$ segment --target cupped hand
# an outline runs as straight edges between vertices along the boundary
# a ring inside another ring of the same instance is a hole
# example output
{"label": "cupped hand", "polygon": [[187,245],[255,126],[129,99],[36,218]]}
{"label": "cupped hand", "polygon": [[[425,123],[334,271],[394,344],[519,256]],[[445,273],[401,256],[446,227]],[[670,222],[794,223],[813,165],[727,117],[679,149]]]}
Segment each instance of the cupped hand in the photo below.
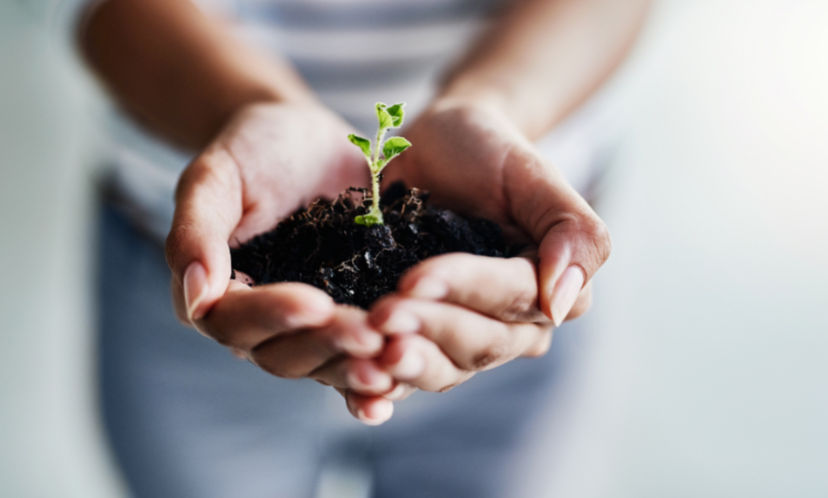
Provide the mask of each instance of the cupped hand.
{"label": "cupped hand", "polygon": [[254,104],[240,110],[223,130],[183,172],[176,193],[176,210],[165,253],[172,272],[172,294],[178,318],[274,375],[287,378],[310,377],[339,389],[348,399],[348,408],[365,422],[383,421],[391,415],[391,403],[385,399],[361,398],[355,393],[381,394],[395,387],[387,372],[378,371],[368,359],[382,351],[384,338],[367,324],[365,311],[335,304],[325,292],[301,283],[281,283],[252,287],[231,279],[230,246],[272,228],[278,221],[319,196],[332,198],[351,185],[366,185],[369,174],[363,156],[346,140],[351,128],[333,113],[316,104]]}
{"label": "cupped hand", "polygon": [[400,180],[432,192],[432,201],[468,214],[496,221],[510,239],[527,243],[527,251],[519,257],[503,259],[461,254],[451,254],[429,259],[409,271],[400,282],[398,292],[381,300],[371,309],[370,324],[391,337],[377,364],[402,384],[430,391],[444,391],[466,380],[479,371],[492,368],[520,356],[538,356],[548,351],[553,328],[583,313],[590,306],[590,280],[610,254],[610,240],[605,225],[585,201],[572,189],[555,167],[543,159],[519,129],[494,108],[460,102],[442,101],[431,106],[403,134],[415,145],[387,169],[386,181]]}

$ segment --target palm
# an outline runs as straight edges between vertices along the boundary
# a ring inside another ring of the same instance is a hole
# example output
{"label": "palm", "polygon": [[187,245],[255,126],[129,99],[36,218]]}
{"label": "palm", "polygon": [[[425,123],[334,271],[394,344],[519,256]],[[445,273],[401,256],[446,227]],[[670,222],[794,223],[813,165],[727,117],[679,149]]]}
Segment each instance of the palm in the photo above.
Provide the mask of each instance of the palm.
{"label": "palm", "polygon": [[231,123],[217,140],[217,144],[225,149],[235,162],[240,180],[241,217],[231,239],[243,241],[258,233],[271,229],[278,220],[288,215],[296,209],[319,197],[333,197],[350,185],[367,185],[368,173],[364,160],[347,140],[347,135],[351,130],[345,123],[326,110],[282,105],[262,105],[246,110]]}
{"label": "palm", "polygon": [[513,127],[494,119],[484,112],[464,110],[428,111],[417,119],[404,133],[414,145],[397,163],[391,165],[386,175],[386,181],[404,180],[407,185],[427,189],[435,202],[467,214],[487,218],[497,222],[514,238],[523,238],[526,232],[517,224],[510,197],[516,194],[507,180],[514,171],[508,171],[514,161],[510,161],[510,155],[527,143]]}

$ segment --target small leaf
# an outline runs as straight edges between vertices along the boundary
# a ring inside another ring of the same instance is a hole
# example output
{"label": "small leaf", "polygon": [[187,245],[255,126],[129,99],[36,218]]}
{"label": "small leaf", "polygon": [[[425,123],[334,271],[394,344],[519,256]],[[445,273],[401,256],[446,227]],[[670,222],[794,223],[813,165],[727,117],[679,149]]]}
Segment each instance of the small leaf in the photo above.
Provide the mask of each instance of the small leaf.
{"label": "small leaf", "polygon": [[349,134],[348,137],[349,141],[360,148],[366,157],[370,160],[371,152],[370,150],[371,146],[370,140],[360,136],[353,134]]}
{"label": "small leaf", "polygon": [[391,115],[392,119],[392,123],[394,127],[398,127],[402,125],[404,116],[404,107],[406,103],[402,102],[391,106],[387,108],[387,112]]}
{"label": "small leaf", "polygon": [[386,163],[404,151],[412,145],[408,140],[402,137],[390,137],[383,145],[383,154]]}
{"label": "small leaf", "polygon": [[354,220],[356,224],[362,225],[368,227],[376,225],[383,225],[383,219],[373,214],[369,213],[370,214],[360,215],[356,216]]}
{"label": "small leaf", "polygon": [[381,103],[376,103],[376,109],[378,118],[379,126],[381,130],[387,129],[393,126],[393,118],[389,113],[385,104]]}

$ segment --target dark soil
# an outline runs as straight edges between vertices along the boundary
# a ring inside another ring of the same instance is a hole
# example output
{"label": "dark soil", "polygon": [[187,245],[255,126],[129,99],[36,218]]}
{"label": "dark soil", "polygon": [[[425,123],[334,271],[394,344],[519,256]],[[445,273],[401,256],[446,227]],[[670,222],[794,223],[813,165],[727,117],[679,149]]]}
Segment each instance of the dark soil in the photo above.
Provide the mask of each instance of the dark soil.
{"label": "dark soil", "polygon": [[450,252],[467,252],[480,255],[504,257],[513,253],[496,224],[488,220],[464,217],[449,210],[434,207],[427,202],[428,193],[415,188],[408,191],[402,183],[395,183],[381,196],[385,224],[367,227],[354,223],[354,216],[367,213],[369,201],[365,200],[366,189],[350,189],[333,201],[320,199],[281,222],[271,231],[257,236],[232,252],[233,270],[243,272],[257,284],[290,281],[304,282],[324,290],[337,302],[367,308],[378,298],[395,290],[398,280],[407,269],[428,257]]}

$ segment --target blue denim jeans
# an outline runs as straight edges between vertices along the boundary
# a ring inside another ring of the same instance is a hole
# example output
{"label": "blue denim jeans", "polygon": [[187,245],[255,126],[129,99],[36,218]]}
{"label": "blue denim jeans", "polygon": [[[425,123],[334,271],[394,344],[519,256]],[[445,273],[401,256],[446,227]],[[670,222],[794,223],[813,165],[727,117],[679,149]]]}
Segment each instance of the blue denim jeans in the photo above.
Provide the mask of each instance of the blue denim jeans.
{"label": "blue denim jeans", "polygon": [[113,453],[133,496],[150,498],[307,497],[316,495],[324,469],[347,469],[369,480],[370,496],[395,498],[420,497],[506,497],[517,472],[512,463],[529,437],[527,425],[543,415],[541,408],[555,394],[556,380],[565,368],[578,336],[571,330],[558,331],[551,352],[541,359],[522,359],[481,374],[446,394],[418,393],[397,405],[394,418],[381,427],[366,427],[349,417],[341,397],[333,390],[310,381],[277,379],[232,356],[226,349],[179,323],[171,310],[168,273],[160,243],[139,233],[114,208],[102,207],[100,220],[99,291],[99,376],[102,415]]}

